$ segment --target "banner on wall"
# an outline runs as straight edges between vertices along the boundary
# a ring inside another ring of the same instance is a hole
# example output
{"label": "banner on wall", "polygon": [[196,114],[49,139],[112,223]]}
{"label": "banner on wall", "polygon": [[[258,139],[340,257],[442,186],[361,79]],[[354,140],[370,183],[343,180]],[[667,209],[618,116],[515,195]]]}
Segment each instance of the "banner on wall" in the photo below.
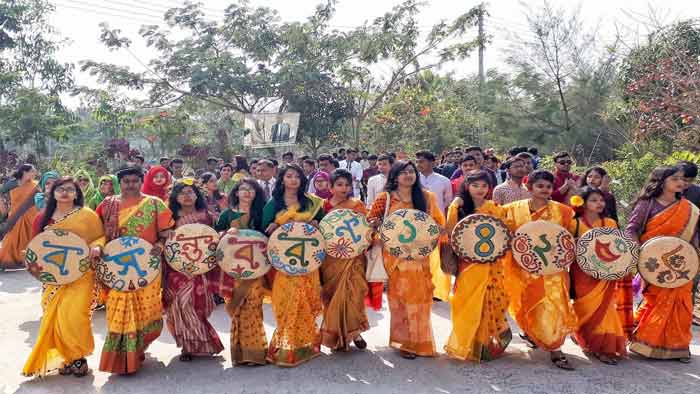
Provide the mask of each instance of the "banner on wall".
{"label": "banner on wall", "polygon": [[244,126],[248,132],[244,139],[244,146],[252,148],[260,148],[282,146],[290,146],[295,144],[299,125],[300,113],[286,112],[288,113],[252,113],[244,115]]}

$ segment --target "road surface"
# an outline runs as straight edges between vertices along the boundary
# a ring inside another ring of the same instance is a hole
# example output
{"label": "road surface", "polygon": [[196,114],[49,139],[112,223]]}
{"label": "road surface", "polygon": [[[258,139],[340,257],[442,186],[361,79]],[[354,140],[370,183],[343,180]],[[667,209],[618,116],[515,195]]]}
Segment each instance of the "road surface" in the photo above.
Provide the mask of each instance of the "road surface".
{"label": "road surface", "polygon": [[[380,312],[368,311],[372,329],[363,336],[368,342],[368,350],[331,354],[324,348],[324,355],[296,368],[286,369],[273,366],[255,367],[232,367],[228,347],[228,318],[222,306],[218,306],[211,319],[226,346],[224,354],[212,359],[195,359],[191,364],[178,361],[179,352],[166,329],[150,348],[144,368],[135,376],[113,376],[97,371],[85,378],[53,376],[43,379],[22,378],[20,372],[37,334],[41,318],[40,285],[25,272],[0,273],[0,393],[65,394],[99,393],[108,394],[160,393],[164,394],[233,393],[401,393],[584,393],[588,394],[625,393],[682,393],[700,393],[700,349],[698,328],[694,327],[693,362],[687,365],[671,361],[642,361],[634,357],[616,366],[608,366],[586,357],[569,339],[563,348],[577,368],[574,372],[562,371],[552,366],[545,352],[530,351],[516,335],[504,358],[480,365],[452,360],[446,357],[442,349],[450,332],[449,307],[447,303],[435,303],[432,319],[434,333],[440,356],[430,359],[404,360],[388,347],[389,315],[386,308]],[[88,360],[90,367],[97,367],[106,327],[104,310],[95,314],[93,321],[96,351]],[[265,306],[265,323],[268,336],[273,332],[274,322],[270,306]]]}

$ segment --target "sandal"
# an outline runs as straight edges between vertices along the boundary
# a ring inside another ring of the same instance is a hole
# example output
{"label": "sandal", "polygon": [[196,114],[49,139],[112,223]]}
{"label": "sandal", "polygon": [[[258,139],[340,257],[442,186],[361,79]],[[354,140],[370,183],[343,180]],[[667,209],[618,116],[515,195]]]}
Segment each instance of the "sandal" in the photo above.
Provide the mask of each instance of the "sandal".
{"label": "sandal", "polygon": [[678,361],[682,363],[687,364],[691,363],[691,358],[689,357],[683,357],[678,359]]}
{"label": "sandal", "polygon": [[416,354],[401,350],[399,355],[405,359],[412,360],[416,359]]}
{"label": "sandal", "polygon": [[73,374],[72,364],[67,364],[58,370],[59,375],[66,376]]}
{"label": "sandal", "polygon": [[526,334],[522,333],[518,335],[520,336],[520,338],[524,341],[529,348],[533,349],[537,349],[538,347]]}
{"label": "sandal", "polygon": [[566,357],[563,353],[559,352],[558,351],[559,354],[552,353],[551,360],[557,367],[564,370],[571,371],[575,370],[575,369],[568,361]]}
{"label": "sandal", "polygon": [[193,360],[193,358],[191,354],[186,354],[184,353],[180,355],[179,360],[182,362],[189,362]]}
{"label": "sandal", "polygon": [[84,357],[80,359],[73,362],[71,367],[73,375],[76,377],[83,377],[87,375],[89,371],[87,361]]}
{"label": "sandal", "polygon": [[353,340],[354,345],[359,349],[363,350],[367,348],[367,342],[360,336],[359,336]]}
{"label": "sandal", "polygon": [[618,364],[617,360],[604,355],[594,354],[595,357],[601,362],[608,365],[616,365]]}

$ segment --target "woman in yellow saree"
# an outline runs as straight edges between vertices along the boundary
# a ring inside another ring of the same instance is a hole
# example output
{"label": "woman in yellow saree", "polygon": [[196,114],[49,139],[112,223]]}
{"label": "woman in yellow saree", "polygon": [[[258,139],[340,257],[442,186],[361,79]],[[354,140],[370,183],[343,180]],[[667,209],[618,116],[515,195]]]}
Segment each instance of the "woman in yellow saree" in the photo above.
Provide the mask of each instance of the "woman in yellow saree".
{"label": "woman in yellow saree", "polygon": [[[86,357],[93,352],[94,346],[91,322],[92,311],[91,307],[96,298],[95,274],[91,268],[79,279],[67,285],[45,285],[42,295],[42,307],[44,312],[36,343],[23,369],[24,376],[44,376],[57,369],[61,375],[73,374],[77,376],[85,376],[88,372]],[[63,177],[57,181],[47,194],[47,205],[45,210],[35,218],[33,232],[35,236],[46,229],[62,229],[76,234],[88,243],[91,249],[91,258],[98,257],[105,240],[102,223],[99,217],[90,209],[83,207],[83,196],[78,184],[71,177]],[[29,270],[34,275],[39,273]]]}
{"label": "woman in yellow saree", "polygon": [[[293,367],[312,359],[320,354],[320,332],[315,320],[322,312],[320,279],[318,270],[303,276],[290,276],[280,271],[275,271],[272,292],[273,309],[277,325],[268,349],[267,360],[279,366]],[[266,204],[263,214],[263,226],[269,235],[278,227],[289,222],[304,222],[316,225],[323,216],[322,200],[305,193],[307,180],[299,166],[290,164],[281,167],[272,197]]]}
{"label": "woman in yellow saree", "polygon": [[[321,295],[325,307],[321,332],[323,345],[334,350],[349,351],[351,341],[359,349],[365,349],[367,344],[360,334],[370,328],[365,310],[364,299],[368,291],[368,287],[365,277],[366,258],[363,253],[359,256],[345,259],[327,256],[321,268],[323,286]],[[336,209],[349,209],[359,214],[366,215],[367,211],[363,203],[359,200],[347,198],[352,194],[353,188],[352,174],[348,171],[343,169],[337,169],[331,175],[330,185],[333,196],[325,201],[324,209],[326,213]]]}
{"label": "woman in yellow saree", "polygon": [[[391,316],[390,329],[390,346],[398,350],[403,358],[414,359],[418,356],[432,357],[436,354],[431,322],[431,314],[434,287],[430,270],[429,258],[409,261],[393,257],[384,251],[384,263],[388,277],[388,299]],[[383,220],[385,213],[389,214],[400,209],[416,209],[428,213],[440,226],[444,226],[445,219],[434,194],[421,188],[416,166],[411,161],[405,162],[401,161],[394,164],[389,174],[386,186],[386,192],[379,195],[371,207],[368,220],[376,226]]]}
{"label": "woman in yellow saree", "polygon": [[35,208],[34,196],[41,191],[38,189],[36,180],[37,172],[33,165],[29,164],[24,164],[12,175],[19,185],[10,191],[10,209],[7,220],[5,221],[0,229],[0,237],[2,237],[2,245],[0,248],[0,270],[7,268],[17,268],[22,267],[23,257],[20,251],[24,250],[31,239],[33,221],[39,211]]}
{"label": "woman in yellow saree", "polygon": [[[643,288],[643,301],[634,315],[637,326],[632,335],[629,350],[647,358],[662,359],[676,359],[685,363],[690,362],[689,346],[692,339],[692,280],[685,285],[677,288],[662,288],[647,283]],[[627,234],[642,243],[656,236],[670,236],[682,238],[697,247],[698,243],[698,227],[700,212],[696,206],[680,196],[684,187],[683,168],[675,167],[660,167],[653,170],[635,205],[625,230]]]}
{"label": "woman in yellow saree", "polygon": [[[533,347],[539,347],[551,353],[551,361],[558,367],[565,370],[574,370],[560,349],[568,335],[576,328],[577,318],[569,299],[569,273],[565,271],[545,276],[533,275],[524,270],[511,258],[505,263],[506,290],[510,299],[509,311],[524,333],[521,337]],[[567,229],[574,215],[573,210],[567,206],[550,200],[554,183],[554,177],[549,171],[538,170],[530,174],[528,181],[528,188],[532,195],[530,199],[517,201],[504,206],[506,224],[514,231],[528,222],[540,220],[550,221]]]}
{"label": "woman in yellow saree", "polygon": [[[157,277],[153,282],[141,289],[129,292],[109,290],[106,302],[107,333],[103,347],[100,363],[100,371],[121,374],[131,374],[137,372],[145,359],[145,350],[160,335],[163,325],[162,315],[163,311],[161,297],[161,278]],[[162,251],[162,240],[166,238],[166,231],[174,226],[172,213],[159,198],[145,195],[140,192],[143,181],[143,173],[140,167],[127,167],[117,173],[121,191],[120,195],[106,198],[98,207],[96,212],[103,221],[107,242],[122,236],[132,236],[139,237],[154,245],[154,249]]]}
{"label": "woman in yellow saree", "polygon": [[[265,365],[268,346],[263,317],[263,299],[269,287],[265,276],[256,279],[246,280],[235,280],[227,274],[223,273],[220,282],[220,294],[226,301],[226,310],[231,320],[230,337],[231,357],[234,365]],[[230,207],[221,213],[214,229],[221,232],[237,233],[238,229],[250,229],[263,232],[262,222],[263,210],[265,203],[263,190],[256,180],[251,178],[244,178],[232,188],[228,201]]]}
{"label": "woman in yellow saree", "polygon": [[[506,319],[506,311],[508,303],[504,285],[503,258],[491,264],[472,264],[460,259],[454,295],[451,300],[451,317],[453,328],[445,348],[448,355],[457,359],[477,362],[494,360],[502,355],[512,338],[512,333]],[[490,190],[490,178],[485,171],[478,171],[474,173],[466,174],[458,195],[448,209],[446,230],[449,235],[458,222],[468,215],[475,213],[501,217],[504,211],[492,201],[486,199]]]}
{"label": "woman in yellow saree", "polygon": [[[575,333],[576,342],[587,352],[591,353],[603,363],[611,365],[616,365],[619,359],[626,357],[626,338],[622,322],[617,310],[617,301],[616,294],[618,282],[596,279],[581,270],[577,263],[570,266],[570,272],[574,297],[574,309],[578,318],[578,327]],[[599,189],[585,185],[580,191],[578,196],[572,198],[572,205],[577,207],[576,216],[569,225],[569,230],[577,239],[591,229],[600,227],[617,228],[617,222],[611,218],[605,216],[606,210],[606,195]]]}

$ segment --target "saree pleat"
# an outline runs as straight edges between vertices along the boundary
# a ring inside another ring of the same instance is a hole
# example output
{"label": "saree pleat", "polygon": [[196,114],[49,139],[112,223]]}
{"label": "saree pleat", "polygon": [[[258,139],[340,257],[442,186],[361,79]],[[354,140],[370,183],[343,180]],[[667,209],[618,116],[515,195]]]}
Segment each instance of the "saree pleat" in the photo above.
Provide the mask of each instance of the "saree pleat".
{"label": "saree pleat", "polygon": [[[369,330],[369,323],[366,314],[364,300],[369,289],[365,277],[365,269],[366,263],[364,253],[356,258],[346,259],[340,259],[327,256],[321,268],[321,273],[323,285],[321,294],[324,307],[321,337],[323,345],[332,349],[348,350],[351,343],[360,333]],[[354,200],[347,200],[332,209],[351,209],[360,214],[366,214],[366,209],[360,201]],[[326,208],[331,205],[327,201]]]}
{"label": "saree pleat", "polygon": [[[96,298],[96,285],[94,272],[90,269],[79,279],[69,284],[59,286],[55,285],[44,285],[42,296],[42,304],[43,314],[37,340],[28,359],[25,364],[22,373],[26,376],[43,376],[68,364],[92,354],[94,347],[92,328],[92,306]],[[102,225],[97,215],[89,209],[82,208],[64,219],[46,227],[52,229],[63,229],[74,233],[84,239],[91,247],[104,245],[105,241]]]}
{"label": "saree pleat", "polygon": [[[643,301],[635,314],[638,324],[631,338],[630,351],[649,358],[660,359],[690,358],[689,346],[692,339],[692,313],[693,309],[692,296],[692,281],[681,287],[675,288],[663,288],[648,284],[643,291]],[[677,203],[668,207],[653,217],[647,222],[645,231],[640,238],[640,243],[657,236],[674,236],[682,238],[690,242],[697,230],[699,210],[687,200],[682,199]]]}
{"label": "saree pleat", "polygon": [[[464,261],[460,261],[460,271],[456,282],[454,295],[451,299],[451,310],[452,330],[445,349],[448,355],[457,359],[478,362],[494,360],[503,354],[512,338],[512,333],[506,319],[506,312],[508,305],[508,298],[505,292],[503,266],[503,259],[491,264],[470,264]],[[447,227],[449,233],[458,221],[458,204],[452,203],[448,210]],[[477,213],[500,216],[498,207],[488,200],[483,206],[477,209]]]}
{"label": "saree pleat", "polygon": [[[505,259],[505,287],[510,299],[509,311],[520,327],[532,341],[545,351],[554,351],[559,349],[563,344],[566,338],[575,328],[577,324],[577,318],[569,299],[569,272],[562,272],[544,276],[532,275],[521,268],[512,257]],[[528,222],[538,220],[548,220],[566,228],[573,217],[573,210],[563,205],[550,200],[547,206],[534,213],[530,213],[529,200],[522,200],[507,205],[503,207],[506,212],[506,222],[513,231]]]}
{"label": "saree pleat", "polygon": [[[387,295],[390,311],[390,346],[396,349],[422,356],[432,356],[436,354],[431,321],[434,285],[433,284],[429,258],[410,261],[396,258],[384,251],[384,263],[388,277],[388,291]],[[405,208],[412,209],[412,203],[403,203],[397,198],[392,197],[387,202],[387,194],[382,194],[375,201],[368,216],[369,219],[380,219],[384,216],[385,204],[390,204],[389,213]],[[437,204],[435,196],[430,192],[424,191],[428,205],[428,212],[439,225],[444,226],[445,218]]]}

